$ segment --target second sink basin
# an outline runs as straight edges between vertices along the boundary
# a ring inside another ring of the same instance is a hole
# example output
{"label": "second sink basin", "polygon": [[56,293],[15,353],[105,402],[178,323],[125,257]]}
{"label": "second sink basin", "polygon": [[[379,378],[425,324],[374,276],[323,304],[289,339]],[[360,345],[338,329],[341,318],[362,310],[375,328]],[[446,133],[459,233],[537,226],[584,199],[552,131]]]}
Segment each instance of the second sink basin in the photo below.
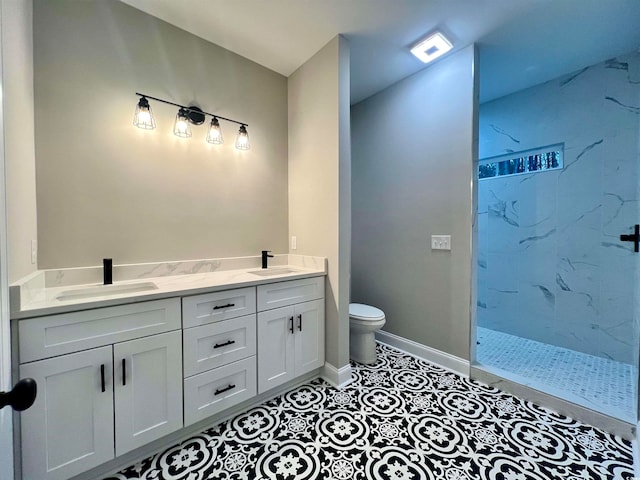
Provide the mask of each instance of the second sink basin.
{"label": "second sink basin", "polygon": [[273,267],[275,268],[270,268],[251,271],[247,272],[259,276],[270,276],[287,274],[292,273],[297,273],[301,270],[294,269],[287,267]]}
{"label": "second sink basin", "polygon": [[56,299],[61,301],[70,300],[74,300],[122,294],[133,293],[142,291],[153,290],[158,288],[156,284],[152,282],[140,282],[140,283],[105,285],[100,285],[63,291],[56,296]]}

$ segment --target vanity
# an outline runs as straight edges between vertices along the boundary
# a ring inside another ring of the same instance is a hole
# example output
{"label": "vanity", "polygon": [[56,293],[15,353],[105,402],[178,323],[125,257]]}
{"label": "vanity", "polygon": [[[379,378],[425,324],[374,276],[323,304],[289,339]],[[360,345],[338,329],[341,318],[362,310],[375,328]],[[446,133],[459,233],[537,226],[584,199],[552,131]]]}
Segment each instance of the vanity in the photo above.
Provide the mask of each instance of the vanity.
{"label": "vanity", "polygon": [[41,272],[12,289],[13,299],[21,307],[12,313],[15,364],[19,364],[18,378],[32,377],[38,383],[38,396],[33,406],[20,414],[20,436],[22,476],[26,479],[69,479],[164,438],[172,438],[210,420],[214,421],[233,407],[259,401],[282,386],[310,374],[317,376],[324,363],[324,290],[326,266],[325,258],[281,255],[270,269],[259,269],[259,257],[217,260],[215,271],[175,275],[176,269],[167,268],[169,274],[152,278],[159,270],[152,267],[147,274],[118,282],[117,277],[125,276],[126,266],[114,272],[116,280],[112,286],[73,284],[61,277],[84,278],[97,272],[47,272]]}

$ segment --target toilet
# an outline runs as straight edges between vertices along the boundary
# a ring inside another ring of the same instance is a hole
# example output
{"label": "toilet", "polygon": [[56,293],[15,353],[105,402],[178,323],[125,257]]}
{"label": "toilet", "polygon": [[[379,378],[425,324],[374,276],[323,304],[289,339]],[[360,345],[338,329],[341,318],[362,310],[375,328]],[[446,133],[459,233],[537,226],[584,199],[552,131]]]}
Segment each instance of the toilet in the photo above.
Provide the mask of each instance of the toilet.
{"label": "toilet", "polygon": [[351,359],[359,363],[366,364],[372,364],[376,362],[377,358],[376,353],[375,332],[384,326],[386,321],[384,312],[378,308],[368,305],[356,303],[349,304],[350,332],[350,355]]}

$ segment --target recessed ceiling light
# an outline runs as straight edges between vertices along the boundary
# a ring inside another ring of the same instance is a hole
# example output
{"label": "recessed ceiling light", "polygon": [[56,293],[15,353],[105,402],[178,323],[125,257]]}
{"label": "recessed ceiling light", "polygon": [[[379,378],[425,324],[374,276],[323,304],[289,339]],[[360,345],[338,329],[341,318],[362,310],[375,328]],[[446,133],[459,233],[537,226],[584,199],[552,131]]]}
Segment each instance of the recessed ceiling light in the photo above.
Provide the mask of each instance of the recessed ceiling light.
{"label": "recessed ceiling light", "polygon": [[411,53],[423,62],[428,63],[441,56],[453,48],[452,44],[441,32],[436,32],[420,42],[411,49]]}

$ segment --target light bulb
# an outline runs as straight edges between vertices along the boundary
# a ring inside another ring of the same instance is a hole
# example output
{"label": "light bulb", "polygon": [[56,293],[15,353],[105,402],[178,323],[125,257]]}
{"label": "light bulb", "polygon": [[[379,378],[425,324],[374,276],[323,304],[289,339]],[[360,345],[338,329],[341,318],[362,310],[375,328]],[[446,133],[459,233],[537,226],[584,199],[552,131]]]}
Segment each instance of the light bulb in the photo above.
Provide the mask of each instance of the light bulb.
{"label": "light bulb", "polygon": [[181,108],[176,116],[176,120],[174,125],[174,129],[173,131],[176,136],[183,138],[187,138],[192,136],[191,128],[190,128],[187,109]]}
{"label": "light bulb", "polygon": [[134,116],[133,124],[139,128],[148,130],[156,128],[156,124],[149,104],[147,99],[143,95],[137,105]]}
{"label": "light bulb", "polygon": [[213,144],[223,144],[223,137],[220,125],[217,117],[213,117],[212,121],[211,121],[206,139],[207,142]]}
{"label": "light bulb", "polygon": [[250,148],[248,133],[245,125],[241,125],[236,140],[235,144],[235,148],[239,150],[249,150]]}

